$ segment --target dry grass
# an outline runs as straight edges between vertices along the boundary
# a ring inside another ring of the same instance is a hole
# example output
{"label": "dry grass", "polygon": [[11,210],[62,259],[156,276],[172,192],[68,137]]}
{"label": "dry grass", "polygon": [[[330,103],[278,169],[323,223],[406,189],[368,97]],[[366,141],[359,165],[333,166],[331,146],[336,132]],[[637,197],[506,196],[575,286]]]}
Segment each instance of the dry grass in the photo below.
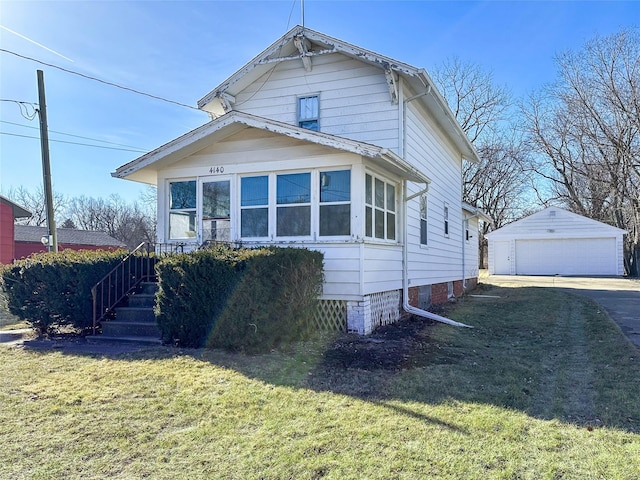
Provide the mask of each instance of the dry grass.
{"label": "dry grass", "polygon": [[501,295],[500,299],[465,299],[447,313],[453,318],[476,326],[472,331],[441,325],[427,325],[422,341],[413,346],[400,368],[345,368],[336,366],[326,354],[335,350],[333,340],[327,338],[268,355],[250,356],[213,351],[179,351],[161,348],[112,358],[0,348],[3,380],[0,384],[0,478],[309,479],[414,479],[418,478],[493,479],[640,479],[640,356],[610,320],[584,299],[551,290],[485,287],[484,293]]}

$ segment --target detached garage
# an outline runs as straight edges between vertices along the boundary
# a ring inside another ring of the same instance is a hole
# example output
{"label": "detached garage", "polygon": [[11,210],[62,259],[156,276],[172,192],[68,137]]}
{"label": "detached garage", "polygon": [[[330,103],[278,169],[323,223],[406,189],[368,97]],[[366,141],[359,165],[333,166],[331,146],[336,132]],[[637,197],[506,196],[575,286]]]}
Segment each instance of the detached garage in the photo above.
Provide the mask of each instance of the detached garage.
{"label": "detached garage", "polygon": [[627,232],[618,228],[572,213],[557,207],[549,207],[542,211],[534,214],[487,234],[489,253],[489,273],[499,275],[580,275],[601,276],[608,275],[619,276],[624,274],[623,259],[623,235]]}

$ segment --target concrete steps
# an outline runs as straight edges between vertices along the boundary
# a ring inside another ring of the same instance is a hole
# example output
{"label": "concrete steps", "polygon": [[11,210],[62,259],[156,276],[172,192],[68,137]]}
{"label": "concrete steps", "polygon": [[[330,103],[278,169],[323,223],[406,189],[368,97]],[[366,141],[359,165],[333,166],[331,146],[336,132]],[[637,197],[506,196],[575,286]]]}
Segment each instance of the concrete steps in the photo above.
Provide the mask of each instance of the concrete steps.
{"label": "concrete steps", "polygon": [[158,328],[153,308],[155,303],[155,295],[158,290],[158,285],[154,282],[143,282],[136,290],[128,295],[123,305],[115,308],[115,319],[102,322],[102,335],[92,336],[89,341],[106,342],[118,342],[152,344],[161,344],[161,334]]}

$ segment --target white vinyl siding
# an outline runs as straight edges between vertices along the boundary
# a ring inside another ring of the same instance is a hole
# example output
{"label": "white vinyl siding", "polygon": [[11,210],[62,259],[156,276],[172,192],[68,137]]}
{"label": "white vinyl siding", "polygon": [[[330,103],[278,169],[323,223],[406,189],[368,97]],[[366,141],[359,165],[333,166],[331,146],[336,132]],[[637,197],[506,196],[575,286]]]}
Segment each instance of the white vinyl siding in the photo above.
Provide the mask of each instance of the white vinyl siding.
{"label": "white vinyl siding", "polygon": [[388,86],[382,69],[339,54],[329,54],[313,57],[313,68],[310,74],[303,69],[301,62],[293,61],[280,63],[271,71],[236,95],[235,109],[248,113],[284,122],[293,125],[299,125],[298,112],[298,98],[313,96],[321,91],[321,100],[319,106],[320,131],[389,148],[397,153],[399,149],[398,127],[399,123],[399,106],[391,104]]}
{"label": "white vinyl siding", "polygon": [[[463,266],[462,256],[463,220],[462,214],[461,187],[462,164],[460,155],[423,109],[418,107],[418,102],[409,102],[407,106],[405,131],[406,137],[405,159],[432,180],[429,186],[427,219],[428,229],[428,249],[421,244],[421,200],[419,196],[407,203],[408,219],[409,279],[412,285],[425,285],[462,279],[463,270],[477,269],[477,254],[474,258],[473,266],[468,262]],[[424,189],[426,185],[409,182],[407,196],[418,193]],[[444,204],[448,206],[448,220],[449,238],[444,234],[445,213]]]}

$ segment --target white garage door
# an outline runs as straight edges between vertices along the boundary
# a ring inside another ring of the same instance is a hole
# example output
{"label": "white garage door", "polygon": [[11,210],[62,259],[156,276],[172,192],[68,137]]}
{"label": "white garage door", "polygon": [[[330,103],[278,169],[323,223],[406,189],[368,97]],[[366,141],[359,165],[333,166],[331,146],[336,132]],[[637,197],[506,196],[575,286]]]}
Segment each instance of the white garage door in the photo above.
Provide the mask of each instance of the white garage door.
{"label": "white garage door", "polygon": [[597,239],[564,239],[542,240],[516,240],[516,273],[520,275],[617,275],[616,244],[615,238],[599,238]]}

